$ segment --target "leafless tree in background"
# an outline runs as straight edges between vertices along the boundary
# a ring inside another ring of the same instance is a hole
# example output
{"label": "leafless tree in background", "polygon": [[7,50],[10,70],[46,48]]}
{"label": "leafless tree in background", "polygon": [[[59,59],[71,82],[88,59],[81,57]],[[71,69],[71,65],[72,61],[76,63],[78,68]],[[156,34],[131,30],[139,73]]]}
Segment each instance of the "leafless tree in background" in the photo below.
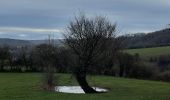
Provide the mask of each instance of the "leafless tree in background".
{"label": "leafless tree in background", "polygon": [[57,54],[57,47],[55,47],[53,43],[54,43],[52,39],[49,38],[48,44],[42,44],[36,47],[35,51],[36,59],[36,61],[37,59],[36,64],[37,62],[43,71],[44,72],[43,77],[43,88],[46,90],[54,90],[55,83],[56,79],[55,81],[55,74],[54,76],[56,68]]}
{"label": "leafless tree in background", "polygon": [[116,34],[115,33],[115,29],[116,25],[115,24],[111,24],[105,17],[98,16],[94,18],[88,18],[84,15],[81,15],[77,17],[76,16],[74,21],[71,21],[68,27],[68,29],[66,33],[64,33],[65,39],[65,44],[70,48],[71,48],[77,57],[77,62],[75,66],[74,74],[78,83],[84,91],[86,93],[98,93],[91,87],[90,87],[86,79],[86,77],[89,67],[98,61],[102,57],[106,54],[110,56],[112,55],[113,56],[118,49],[118,48],[115,41]]}
{"label": "leafless tree in background", "polygon": [[9,47],[7,46],[3,47],[0,47],[0,71],[4,72],[2,71],[4,71],[4,67],[6,62],[10,56]]}

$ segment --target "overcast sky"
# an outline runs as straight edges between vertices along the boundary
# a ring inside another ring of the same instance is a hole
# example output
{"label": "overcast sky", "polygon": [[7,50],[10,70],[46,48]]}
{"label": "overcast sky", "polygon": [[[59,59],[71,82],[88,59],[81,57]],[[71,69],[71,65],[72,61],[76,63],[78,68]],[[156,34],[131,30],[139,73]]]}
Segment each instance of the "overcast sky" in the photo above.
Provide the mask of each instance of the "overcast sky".
{"label": "overcast sky", "polygon": [[170,0],[0,0],[0,38],[28,39],[46,39],[49,34],[54,34],[54,38],[62,38],[61,32],[65,28],[78,12],[82,11],[86,13],[86,16],[94,16],[98,15],[107,16],[109,20],[113,23],[117,23],[117,32],[120,34],[132,33],[141,32],[149,32],[158,30],[166,27],[166,25],[170,24]]}

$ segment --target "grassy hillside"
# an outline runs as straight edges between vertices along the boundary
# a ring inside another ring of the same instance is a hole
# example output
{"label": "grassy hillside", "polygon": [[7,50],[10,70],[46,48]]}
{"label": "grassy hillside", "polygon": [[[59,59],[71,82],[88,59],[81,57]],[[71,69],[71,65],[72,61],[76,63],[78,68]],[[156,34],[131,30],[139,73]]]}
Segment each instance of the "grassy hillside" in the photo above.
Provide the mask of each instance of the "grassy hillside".
{"label": "grassy hillside", "polygon": [[163,47],[159,47],[149,48],[135,49],[129,49],[125,51],[131,54],[133,54],[138,53],[141,57],[145,58],[157,56],[161,55],[165,55],[170,54],[170,46],[167,46]]}
{"label": "grassy hillside", "polygon": [[[168,83],[151,81],[147,81],[131,79],[117,78],[112,77],[100,76],[91,77],[89,80],[92,84],[96,84],[97,86],[104,87],[109,89],[109,93],[97,94],[71,94],[52,92],[42,91],[38,85],[41,79],[41,74],[33,73],[0,73],[0,100],[170,100],[170,96],[169,94],[170,88],[170,84]],[[62,85],[74,85],[77,83],[70,81],[70,76],[65,74],[60,74],[60,79],[59,84]]]}

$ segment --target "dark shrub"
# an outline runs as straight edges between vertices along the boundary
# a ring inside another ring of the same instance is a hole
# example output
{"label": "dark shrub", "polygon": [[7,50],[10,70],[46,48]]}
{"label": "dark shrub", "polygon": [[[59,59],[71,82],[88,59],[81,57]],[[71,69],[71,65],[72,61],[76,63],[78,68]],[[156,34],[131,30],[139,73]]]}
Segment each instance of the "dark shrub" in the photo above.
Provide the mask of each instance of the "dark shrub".
{"label": "dark shrub", "polygon": [[159,66],[164,66],[164,67],[169,65],[170,63],[170,55],[161,55],[160,57],[159,55],[158,61],[159,62],[157,62]]}
{"label": "dark shrub", "polygon": [[151,79],[154,75],[157,70],[156,67],[154,67],[150,65],[145,64],[141,62],[139,62],[135,63],[132,67],[129,75],[129,77],[141,79]]}
{"label": "dark shrub", "polygon": [[137,53],[134,55],[129,54],[124,52],[119,52],[117,55],[117,65],[119,69],[119,73],[118,71],[120,77],[129,77],[131,71],[134,65],[135,64],[140,61],[140,57],[138,53]]}
{"label": "dark shrub", "polygon": [[161,73],[160,73],[156,76],[156,80],[158,80],[170,82],[170,71],[166,71]]}

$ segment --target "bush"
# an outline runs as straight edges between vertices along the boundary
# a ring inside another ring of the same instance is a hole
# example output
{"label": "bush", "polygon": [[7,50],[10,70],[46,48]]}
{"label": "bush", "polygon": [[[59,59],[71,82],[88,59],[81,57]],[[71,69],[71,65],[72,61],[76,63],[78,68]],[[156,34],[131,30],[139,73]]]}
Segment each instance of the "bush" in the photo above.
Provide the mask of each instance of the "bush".
{"label": "bush", "polygon": [[165,81],[170,82],[170,71],[165,71],[160,73],[156,76],[156,80]]}
{"label": "bush", "polygon": [[157,62],[159,66],[168,66],[170,63],[170,55],[161,55],[160,57],[159,55],[158,61],[159,62]]}
{"label": "bush", "polygon": [[137,62],[139,63],[135,63],[132,67],[130,72],[129,77],[141,79],[151,79],[153,77],[157,70],[157,68],[150,65],[145,64],[141,62]]}
{"label": "bush", "polygon": [[45,90],[53,91],[55,86],[57,85],[58,81],[58,76],[57,78],[53,72],[47,72],[43,74],[42,81],[42,88]]}

